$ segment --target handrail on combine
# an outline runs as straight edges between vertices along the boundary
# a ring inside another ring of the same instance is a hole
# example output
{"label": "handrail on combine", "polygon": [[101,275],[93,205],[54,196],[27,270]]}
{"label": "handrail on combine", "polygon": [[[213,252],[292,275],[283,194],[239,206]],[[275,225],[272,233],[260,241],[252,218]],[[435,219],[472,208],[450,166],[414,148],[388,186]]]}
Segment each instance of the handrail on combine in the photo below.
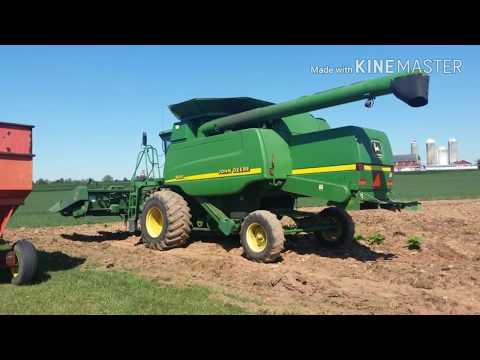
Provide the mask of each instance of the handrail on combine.
{"label": "handrail on combine", "polygon": [[140,175],[141,180],[146,180],[151,179],[160,178],[160,174],[159,157],[157,149],[151,145],[147,144],[147,136],[144,131],[142,141],[142,150],[138,153],[136,165],[131,180],[132,182],[136,180],[138,171],[144,161],[144,173]]}

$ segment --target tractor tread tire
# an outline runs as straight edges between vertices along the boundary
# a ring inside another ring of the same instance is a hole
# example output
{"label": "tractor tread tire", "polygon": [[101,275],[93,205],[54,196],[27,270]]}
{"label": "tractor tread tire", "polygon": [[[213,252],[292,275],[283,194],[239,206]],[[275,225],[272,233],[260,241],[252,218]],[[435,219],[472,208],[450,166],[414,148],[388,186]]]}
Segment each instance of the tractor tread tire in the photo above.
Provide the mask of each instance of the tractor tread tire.
{"label": "tractor tread tire", "polygon": [[346,249],[352,246],[355,230],[355,226],[354,222],[352,218],[348,212],[342,208],[331,206],[333,207],[328,207],[321,211],[317,216],[324,217],[334,217],[341,223],[342,229],[342,234],[339,239],[333,241],[329,241],[323,238],[321,232],[315,232],[315,236],[317,239],[323,246],[331,248],[341,248]]}
{"label": "tractor tread tire", "polygon": [[[167,250],[178,247],[182,247],[187,244],[192,228],[190,208],[187,203],[181,195],[168,189],[164,189],[153,193],[145,202],[145,206],[141,217],[142,229],[146,229],[142,233],[142,238],[148,248],[152,248],[158,250]],[[165,223],[163,231],[157,238],[153,238],[148,234],[145,223],[146,219],[146,214],[151,206],[158,206],[162,212]]]}
{"label": "tractor tread tire", "polygon": [[[285,238],[283,228],[281,223],[277,216],[269,211],[265,210],[258,210],[252,212],[246,216],[242,224],[240,235],[241,241],[244,251],[244,255],[249,259],[258,262],[270,263],[279,260],[279,259],[284,248]],[[246,232],[249,225],[255,222],[263,226],[267,233],[267,246],[265,250],[260,253],[257,253],[250,251],[246,238]]]}

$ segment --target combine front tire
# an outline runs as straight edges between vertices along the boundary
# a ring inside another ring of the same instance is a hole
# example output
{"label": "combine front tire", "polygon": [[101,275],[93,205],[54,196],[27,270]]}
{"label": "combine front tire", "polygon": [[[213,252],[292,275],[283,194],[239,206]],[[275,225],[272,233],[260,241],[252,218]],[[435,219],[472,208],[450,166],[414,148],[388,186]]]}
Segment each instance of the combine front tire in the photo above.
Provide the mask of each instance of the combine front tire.
{"label": "combine front tire", "polygon": [[21,240],[16,242],[13,248],[17,261],[17,266],[10,268],[11,273],[12,277],[10,282],[15,285],[23,285],[31,282],[34,278],[37,272],[38,260],[37,256],[37,252],[34,246],[29,242],[25,240]]}
{"label": "combine front tire", "polygon": [[318,216],[327,220],[331,223],[332,227],[331,229],[314,232],[314,235],[321,244],[327,247],[334,248],[339,248],[341,247],[346,248],[351,246],[353,239],[355,230],[354,223],[351,217],[344,209],[336,207],[328,207],[320,212]]}
{"label": "combine front tire", "polygon": [[164,250],[184,246],[188,241],[192,227],[190,209],[184,198],[180,195],[170,190],[161,190],[153,194],[146,200],[144,208],[142,212],[141,221],[142,238],[147,247],[160,250]]}
{"label": "combine front tire", "polygon": [[276,261],[280,256],[280,254],[284,247],[285,239],[282,224],[273,213],[263,210],[259,210],[251,213],[245,218],[242,224],[240,235],[241,241],[244,251],[245,256],[251,260],[259,262],[263,262],[267,263]]}

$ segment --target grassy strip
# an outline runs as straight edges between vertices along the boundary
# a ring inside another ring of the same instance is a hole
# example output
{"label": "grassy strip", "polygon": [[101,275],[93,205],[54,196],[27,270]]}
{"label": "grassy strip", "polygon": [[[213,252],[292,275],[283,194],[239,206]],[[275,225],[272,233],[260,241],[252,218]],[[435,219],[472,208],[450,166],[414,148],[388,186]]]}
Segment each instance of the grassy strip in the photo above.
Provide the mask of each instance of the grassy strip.
{"label": "grassy strip", "polygon": [[40,258],[40,267],[39,277],[36,284],[18,287],[8,284],[8,274],[2,270],[0,288],[0,314],[138,314],[245,314],[244,310],[240,307],[222,302],[213,298],[211,289],[195,286],[183,288],[163,287],[153,281],[128,272],[110,271],[95,268],[85,269],[80,266],[86,259],[74,258],[60,252],[51,253],[39,252]]}

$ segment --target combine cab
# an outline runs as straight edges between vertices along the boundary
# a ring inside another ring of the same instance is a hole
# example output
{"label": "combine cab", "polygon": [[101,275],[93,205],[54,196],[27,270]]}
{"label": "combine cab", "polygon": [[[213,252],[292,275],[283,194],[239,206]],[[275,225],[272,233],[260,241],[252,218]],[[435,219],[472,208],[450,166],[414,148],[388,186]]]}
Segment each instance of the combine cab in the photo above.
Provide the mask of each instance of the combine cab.
{"label": "combine cab", "polygon": [[[393,158],[390,144],[385,132],[352,126],[333,128],[323,119],[313,116],[308,112],[365,99],[366,107],[371,107],[376,97],[392,94],[413,108],[427,105],[429,77],[421,73],[406,73],[352,84],[277,104],[252,98],[194,99],[169,106],[178,120],[171,130],[160,133],[165,157],[163,177],[159,176],[158,156],[155,149],[144,142],[130,186],[120,189],[97,189],[77,188],[72,196],[54,205],[51,210],[67,216],[102,215],[120,214],[128,222],[130,231],[140,231],[144,242],[151,248],[162,250],[185,245],[192,230],[198,229],[218,231],[224,235],[239,234],[246,256],[254,261],[269,262],[279,259],[287,235],[310,232],[316,240],[329,247],[338,247],[351,245],[354,233],[354,224],[346,209],[382,209],[397,210],[419,204],[391,199],[393,183]],[[296,199],[314,197],[322,200],[329,207],[317,214],[295,210]],[[143,163],[145,176],[137,176],[137,172]],[[279,220],[284,217],[289,218],[286,223]]]}
{"label": "combine cab", "polygon": [[8,222],[16,210],[24,201],[32,190],[32,126],[7,123],[0,123],[0,267],[8,270],[11,276],[11,283],[18,285],[29,283],[33,278],[37,269],[37,254],[33,245],[24,239],[13,244],[6,243],[3,239],[3,234]]}

